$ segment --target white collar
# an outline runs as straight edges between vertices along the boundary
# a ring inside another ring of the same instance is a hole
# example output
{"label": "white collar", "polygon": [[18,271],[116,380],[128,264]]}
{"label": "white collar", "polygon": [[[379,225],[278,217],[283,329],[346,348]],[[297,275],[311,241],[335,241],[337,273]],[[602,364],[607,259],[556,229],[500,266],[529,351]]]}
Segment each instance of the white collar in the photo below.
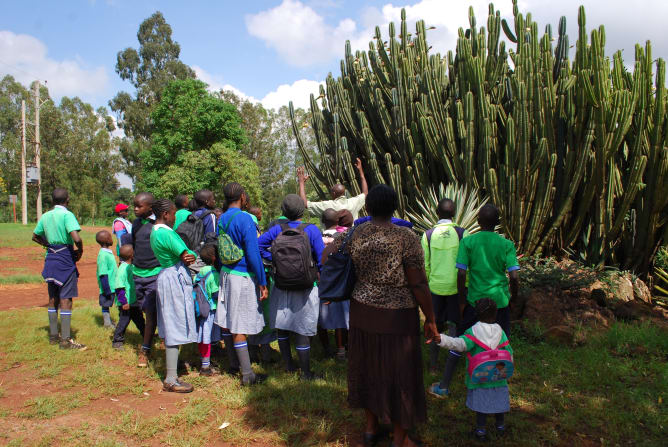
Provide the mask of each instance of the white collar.
{"label": "white collar", "polygon": [[56,205],[55,204],[54,209],[56,208],[60,208],[64,210],[68,210],[67,209],[65,206],[61,205]]}
{"label": "white collar", "polygon": [[102,251],[106,251],[112,254],[113,254],[113,251],[111,249],[102,247],[101,250]]}
{"label": "white collar", "polygon": [[444,224],[451,224],[452,222],[452,220],[450,219],[440,219],[437,223],[437,225]]}
{"label": "white collar", "polygon": [[153,229],[153,231],[155,231],[161,228],[164,228],[171,231],[175,231],[172,228],[164,224],[154,224]]}

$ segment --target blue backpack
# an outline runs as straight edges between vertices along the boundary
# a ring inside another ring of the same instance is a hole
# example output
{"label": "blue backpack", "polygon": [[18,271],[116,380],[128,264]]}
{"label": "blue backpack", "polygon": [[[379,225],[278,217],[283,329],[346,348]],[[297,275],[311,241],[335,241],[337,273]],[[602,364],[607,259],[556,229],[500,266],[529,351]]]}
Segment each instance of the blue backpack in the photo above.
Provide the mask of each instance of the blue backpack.
{"label": "blue backpack", "polygon": [[193,283],[193,295],[196,317],[208,318],[212,306],[212,302],[206,291],[206,280],[214,271],[213,269],[203,276],[198,273],[195,277]]}

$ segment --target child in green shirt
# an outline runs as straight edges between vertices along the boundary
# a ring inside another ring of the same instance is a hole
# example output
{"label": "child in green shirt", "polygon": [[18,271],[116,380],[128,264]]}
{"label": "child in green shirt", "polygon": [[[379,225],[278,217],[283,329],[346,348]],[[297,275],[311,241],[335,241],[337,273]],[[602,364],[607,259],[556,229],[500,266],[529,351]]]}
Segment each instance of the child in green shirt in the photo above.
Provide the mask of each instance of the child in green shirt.
{"label": "child in green shirt", "polygon": [[[481,298],[476,303],[475,311],[479,322],[465,331],[464,335],[454,338],[441,333],[440,347],[459,352],[468,352],[472,357],[485,350],[467,336],[473,337],[491,349],[507,350],[512,356],[513,351],[508,342],[507,336],[499,324],[495,323],[497,316],[497,307],[495,302],[488,298]],[[497,433],[501,435],[505,432],[504,414],[510,410],[509,394],[507,381],[503,379],[477,384],[472,382],[471,378],[467,375],[466,379],[467,393],[466,407],[476,412],[476,426],[474,430],[474,436],[479,440],[486,440],[487,436],[486,425],[487,414],[494,414]],[[467,372],[469,361],[467,357]]]}
{"label": "child in green shirt", "polygon": [[134,252],[133,248],[131,244],[127,244],[120,247],[119,254],[122,262],[119,265],[115,283],[116,303],[119,309],[119,320],[114,335],[112,343],[112,347],[119,350],[123,348],[125,332],[130,322],[133,321],[143,338],[145,327],[145,323],[142,311],[140,306],[137,302],[132,263]]}
{"label": "child in green shirt", "polygon": [[96,233],[96,241],[101,247],[97,257],[97,278],[99,289],[99,303],[102,309],[102,314],[105,328],[112,329],[116,329],[110,318],[109,308],[113,305],[115,298],[115,281],[117,270],[116,260],[114,254],[110,248],[113,244],[112,236],[108,231],[103,230]]}
{"label": "child in green shirt", "polygon": [[205,264],[195,277],[194,284],[200,286],[206,297],[211,310],[207,316],[197,316],[198,346],[201,359],[201,364],[200,375],[209,376],[213,375],[214,371],[210,366],[211,344],[219,342],[222,338],[221,328],[214,324],[216,310],[219,292],[219,273],[213,266],[216,259],[216,246],[212,244],[205,244],[200,251],[200,257]]}

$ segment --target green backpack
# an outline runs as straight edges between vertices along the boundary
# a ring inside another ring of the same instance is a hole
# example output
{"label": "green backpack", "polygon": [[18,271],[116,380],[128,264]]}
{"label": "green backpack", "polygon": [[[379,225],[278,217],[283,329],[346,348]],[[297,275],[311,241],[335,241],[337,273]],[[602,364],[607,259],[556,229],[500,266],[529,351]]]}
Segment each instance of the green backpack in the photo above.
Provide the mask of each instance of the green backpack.
{"label": "green backpack", "polygon": [[218,252],[220,260],[222,264],[232,264],[237,262],[243,258],[244,254],[243,250],[236,245],[227,233],[228,228],[232,221],[241,211],[240,211],[231,216],[231,217],[220,234],[219,233],[218,246]]}

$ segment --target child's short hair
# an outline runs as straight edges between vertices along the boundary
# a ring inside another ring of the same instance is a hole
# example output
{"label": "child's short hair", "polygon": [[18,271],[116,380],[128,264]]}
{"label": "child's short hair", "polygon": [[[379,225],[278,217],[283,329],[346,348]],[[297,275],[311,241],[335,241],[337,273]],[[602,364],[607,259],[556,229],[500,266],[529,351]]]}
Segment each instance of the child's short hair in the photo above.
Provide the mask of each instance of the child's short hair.
{"label": "child's short hair", "polygon": [[134,252],[133,247],[131,244],[125,244],[120,247],[119,252],[119,256],[122,261],[126,261],[128,260],[132,257]]}
{"label": "child's short hair", "polygon": [[487,323],[494,323],[496,320],[497,308],[496,303],[492,300],[488,298],[483,298],[478,300],[475,304],[475,310],[478,320]]}
{"label": "child's short hair", "polygon": [[99,245],[104,247],[108,246],[113,245],[113,241],[111,237],[111,234],[106,230],[102,230],[96,233],[96,241]]}
{"label": "child's short hair", "polygon": [[213,265],[215,261],[216,257],[216,248],[215,244],[205,244],[200,251],[200,256],[203,261],[208,265]]}

